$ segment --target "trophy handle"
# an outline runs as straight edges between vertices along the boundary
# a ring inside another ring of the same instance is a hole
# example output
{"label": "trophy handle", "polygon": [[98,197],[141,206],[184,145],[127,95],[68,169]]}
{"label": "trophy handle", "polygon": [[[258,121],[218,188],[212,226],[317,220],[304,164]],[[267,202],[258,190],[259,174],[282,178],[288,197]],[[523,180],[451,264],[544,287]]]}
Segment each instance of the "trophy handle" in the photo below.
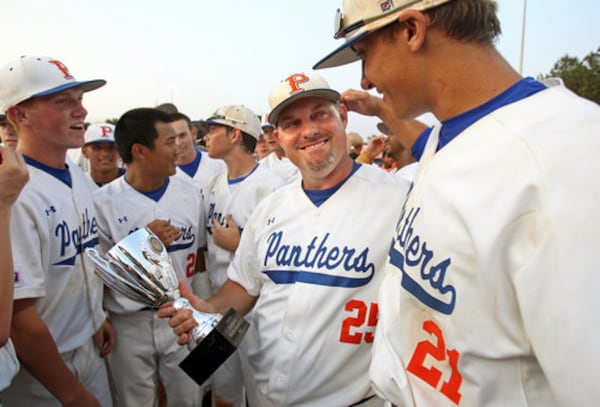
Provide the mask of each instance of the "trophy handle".
{"label": "trophy handle", "polygon": [[173,305],[176,310],[183,309],[191,309],[194,318],[198,325],[189,332],[191,338],[188,344],[188,349],[193,350],[199,342],[203,340],[213,329],[218,324],[222,317],[222,315],[218,313],[203,313],[193,308],[188,300],[183,297],[178,297],[173,303]]}

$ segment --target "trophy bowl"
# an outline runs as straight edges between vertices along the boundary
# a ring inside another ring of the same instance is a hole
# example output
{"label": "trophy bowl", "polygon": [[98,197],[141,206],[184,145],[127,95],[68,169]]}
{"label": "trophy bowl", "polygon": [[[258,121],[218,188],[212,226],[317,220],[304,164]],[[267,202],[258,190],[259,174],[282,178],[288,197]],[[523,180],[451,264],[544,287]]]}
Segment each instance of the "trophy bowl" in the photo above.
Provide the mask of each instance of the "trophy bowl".
{"label": "trophy bowl", "polygon": [[95,265],[95,272],[107,286],[130,299],[155,309],[168,302],[172,302],[176,309],[190,308],[198,325],[189,332],[190,336],[188,347],[192,352],[180,363],[180,367],[198,384],[202,384],[238,347],[248,328],[248,322],[232,308],[223,315],[216,313],[203,313],[194,309],[186,298],[181,297],[178,288],[178,278],[164,244],[148,228],[142,228],[130,234],[118,242],[102,257],[95,248],[86,248],[85,253]]}

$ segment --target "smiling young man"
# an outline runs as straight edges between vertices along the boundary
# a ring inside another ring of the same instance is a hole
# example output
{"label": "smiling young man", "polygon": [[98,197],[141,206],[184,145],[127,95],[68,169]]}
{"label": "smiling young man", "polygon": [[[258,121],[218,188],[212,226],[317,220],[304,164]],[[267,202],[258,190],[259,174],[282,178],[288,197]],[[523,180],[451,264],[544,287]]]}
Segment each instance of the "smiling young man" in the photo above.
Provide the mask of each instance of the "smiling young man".
{"label": "smiling young man", "polygon": [[[140,108],[130,110],[122,115],[115,127],[115,142],[119,153],[127,168],[126,174],[93,193],[98,215],[98,224],[101,247],[105,251],[132,232],[147,226],[163,241],[179,278],[190,284],[193,276],[199,269],[204,270],[204,259],[200,248],[205,245],[205,223],[200,192],[192,183],[181,177],[174,176],[176,172],[176,136],[171,117],[166,113],[152,108]],[[169,405],[190,406],[200,405],[200,388],[177,366],[188,353],[187,349],[178,346],[166,321],[158,319],[155,312],[144,305],[129,299],[106,287],[104,304],[117,335],[117,341],[111,357],[111,365],[116,391],[116,399],[119,405],[130,406],[136,405],[153,406],[156,402],[157,376],[162,379]]]}
{"label": "smiling young man", "polygon": [[600,217],[597,211],[600,135],[600,107],[561,86],[548,86],[531,78],[522,78],[495,49],[494,42],[500,32],[496,1],[487,0],[401,0],[397,1],[345,0],[336,36],[347,38],[344,44],[316,65],[325,68],[361,59],[363,89],[377,89],[396,118],[409,118],[431,111],[442,123],[422,135],[413,146],[413,155],[420,159],[413,187],[403,210],[388,221],[397,224],[380,296],[380,317],[370,374],[377,392],[397,405],[450,406],[458,405],[563,406],[595,404],[600,398],[595,369],[600,363],[600,317],[597,290],[600,280],[597,246]]}
{"label": "smiling young man", "polygon": [[[260,202],[248,220],[235,255],[227,271],[228,279],[217,293],[206,302],[192,297],[192,304],[201,311],[226,311],[231,305],[244,315],[252,308],[250,327],[245,339],[249,376],[254,385],[247,387],[250,405],[300,405],[307,406],[382,405],[383,401],[373,396],[367,379],[374,328],[377,321],[377,291],[390,243],[386,233],[393,231],[393,225],[387,220],[399,211],[406,196],[407,184],[375,167],[356,163],[347,155],[346,138],[347,110],[338,101],[340,96],[320,75],[297,73],[291,75],[274,87],[269,96],[271,110],[269,119],[275,128],[275,136],[290,160],[300,169],[302,177],[272,193]],[[176,313],[172,307],[166,306],[158,312],[163,317],[172,316],[171,323],[182,344],[193,323],[185,312]]]}
{"label": "smiling young man", "polygon": [[173,120],[172,124],[175,130],[176,134],[177,157],[178,173],[182,173],[191,178],[193,183],[202,188],[216,175],[225,170],[226,166],[222,160],[211,158],[207,152],[201,150],[196,146],[195,142],[197,135],[197,129],[193,126],[189,117],[180,112],[171,112],[170,115]]}
{"label": "smiling young man", "polygon": [[82,146],[84,139],[84,122],[87,112],[82,103],[84,93],[103,86],[104,80],[78,81],[63,63],[55,59],[41,56],[23,56],[0,68],[0,108],[14,125],[19,137],[18,148],[28,165],[30,180],[13,206],[11,224],[15,284],[12,329],[11,335],[22,367],[12,384],[1,394],[3,406],[39,405],[44,406],[69,405],[108,406],[112,404],[104,362],[100,357],[109,353],[114,342],[114,334],[105,319],[101,304],[101,284],[96,277],[91,263],[84,254],[84,249],[98,244],[98,233],[92,196],[82,171],[65,158],[67,149]]}
{"label": "smiling young man", "polygon": [[114,139],[114,125],[107,123],[93,123],[88,126],[85,133],[85,143],[82,149],[83,156],[89,160],[89,172],[86,172],[92,192],[117,178],[125,173],[125,169],[119,166],[120,157],[117,151]]}

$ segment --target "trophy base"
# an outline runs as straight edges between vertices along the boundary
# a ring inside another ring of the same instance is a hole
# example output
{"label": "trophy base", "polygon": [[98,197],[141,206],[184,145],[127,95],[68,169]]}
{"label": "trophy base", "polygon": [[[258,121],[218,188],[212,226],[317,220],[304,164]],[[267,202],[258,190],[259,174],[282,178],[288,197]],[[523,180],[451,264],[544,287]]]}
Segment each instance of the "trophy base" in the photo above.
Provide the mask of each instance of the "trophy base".
{"label": "trophy base", "polygon": [[218,367],[222,365],[229,356],[237,349],[247,330],[249,325],[247,321],[232,308],[223,316],[217,325],[205,338],[201,340],[185,359],[179,364],[180,368],[197,383],[201,385],[211,376]]}

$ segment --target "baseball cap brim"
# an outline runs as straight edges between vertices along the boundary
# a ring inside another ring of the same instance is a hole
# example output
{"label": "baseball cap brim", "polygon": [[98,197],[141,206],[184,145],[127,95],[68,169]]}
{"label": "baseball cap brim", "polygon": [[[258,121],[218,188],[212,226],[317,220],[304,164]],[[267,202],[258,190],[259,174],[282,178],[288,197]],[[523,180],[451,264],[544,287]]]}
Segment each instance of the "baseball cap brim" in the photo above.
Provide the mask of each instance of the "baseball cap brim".
{"label": "baseball cap brim", "polygon": [[105,80],[97,79],[98,80],[81,81],[69,82],[51,89],[31,95],[30,98],[37,97],[52,95],[53,94],[76,87],[80,87],[83,92],[88,92],[94,90],[103,86],[107,83]]}
{"label": "baseball cap brim", "polygon": [[332,102],[338,102],[341,96],[340,93],[332,89],[327,89],[312,89],[303,91],[289,97],[273,108],[269,114],[268,121],[275,126],[277,123],[282,112],[291,104],[298,100],[310,97],[318,97],[323,98]]}
{"label": "baseball cap brim", "polygon": [[334,67],[347,64],[355,61],[360,58],[352,48],[352,45],[370,33],[372,31],[366,31],[357,35],[346,41],[339,47],[317,62],[313,67],[314,70]]}

